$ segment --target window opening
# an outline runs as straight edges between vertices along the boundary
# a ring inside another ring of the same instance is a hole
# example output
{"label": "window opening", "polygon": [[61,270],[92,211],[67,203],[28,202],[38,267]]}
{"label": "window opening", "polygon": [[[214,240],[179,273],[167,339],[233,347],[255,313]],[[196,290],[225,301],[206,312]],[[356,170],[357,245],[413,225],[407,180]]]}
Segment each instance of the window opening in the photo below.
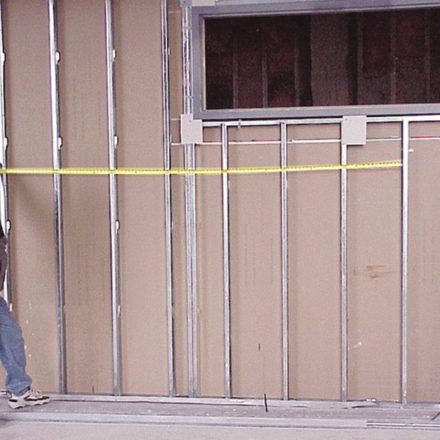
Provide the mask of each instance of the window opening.
{"label": "window opening", "polygon": [[205,92],[204,101],[206,110],[339,106],[440,103],[440,9],[413,9],[408,10],[272,16],[204,17]]}

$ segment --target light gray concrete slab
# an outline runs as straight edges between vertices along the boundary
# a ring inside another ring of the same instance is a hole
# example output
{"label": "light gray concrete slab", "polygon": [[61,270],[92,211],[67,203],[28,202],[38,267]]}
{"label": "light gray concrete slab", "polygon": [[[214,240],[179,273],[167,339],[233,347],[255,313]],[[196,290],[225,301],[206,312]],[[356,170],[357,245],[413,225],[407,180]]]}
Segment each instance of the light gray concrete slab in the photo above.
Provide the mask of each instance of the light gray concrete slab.
{"label": "light gray concrete slab", "polygon": [[137,440],[144,439],[226,439],[315,440],[319,439],[358,440],[370,439],[391,440],[423,440],[440,439],[439,405],[403,407],[396,404],[355,405],[346,407],[330,403],[302,404],[293,402],[290,406],[270,406],[266,409],[264,405],[165,403],[142,401],[64,401],[55,396],[55,400],[44,406],[19,410],[10,410],[5,399],[0,402],[0,439],[58,439],[104,440],[123,439]]}
{"label": "light gray concrete slab", "polygon": [[27,439],[38,440],[130,440],[246,440],[401,440],[439,440],[439,432],[422,430],[382,429],[314,429],[276,428],[234,427],[219,426],[215,427],[197,426],[154,426],[142,424],[113,424],[91,423],[62,423],[40,422],[0,422],[0,439],[11,440],[23,440]]}

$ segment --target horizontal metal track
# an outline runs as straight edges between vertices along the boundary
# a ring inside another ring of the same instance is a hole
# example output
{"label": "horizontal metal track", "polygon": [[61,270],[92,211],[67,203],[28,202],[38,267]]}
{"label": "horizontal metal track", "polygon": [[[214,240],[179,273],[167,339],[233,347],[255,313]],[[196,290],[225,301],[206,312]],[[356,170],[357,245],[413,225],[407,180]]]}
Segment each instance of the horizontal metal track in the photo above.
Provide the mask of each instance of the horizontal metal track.
{"label": "horizontal metal track", "polygon": [[[268,126],[278,126],[282,121],[288,125],[319,125],[340,124],[344,117],[339,117],[337,118],[314,118],[292,119],[270,119],[254,120],[212,121],[203,121],[203,127],[218,127],[224,124],[230,127]],[[440,115],[416,115],[414,116],[400,116],[378,117],[368,117],[366,122],[373,123],[383,123],[387,122],[389,123],[394,122],[399,123],[405,120],[409,122],[440,122]]]}

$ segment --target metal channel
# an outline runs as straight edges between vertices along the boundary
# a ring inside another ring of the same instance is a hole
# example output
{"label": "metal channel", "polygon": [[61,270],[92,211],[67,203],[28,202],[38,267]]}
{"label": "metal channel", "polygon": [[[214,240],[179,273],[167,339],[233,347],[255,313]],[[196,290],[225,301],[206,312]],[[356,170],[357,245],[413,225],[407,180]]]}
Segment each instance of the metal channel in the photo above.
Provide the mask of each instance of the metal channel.
{"label": "metal channel", "polygon": [[[224,355],[225,377],[224,381],[226,398],[231,398],[232,393],[231,386],[231,319],[230,274],[230,227],[229,204],[229,186],[230,182],[229,175],[223,173],[222,180],[223,238],[223,274],[224,280],[223,284],[224,290]],[[224,123],[221,127],[222,151],[222,169],[225,170],[229,167],[228,129]]]}
{"label": "metal channel", "polygon": [[[283,399],[288,401],[289,397],[289,312],[288,289],[288,179],[287,172],[283,171],[281,174],[281,251],[282,263],[281,267],[282,287],[282,373]],[[281,122],[280,127],[280,161],[283,168],[287,167],[287,126],[285,122]]]}
{"label": "metal channel", "polygon": [[[198,393],[198,326],[197,311],[198,307],[197,300],[197,268],[196,263],[197,259],[196,250],[196,180],[195,175],[189,175],[185,177],[185,213],[186,235],[186,258],[187,290],[187,314],[188,348],[188,392],[190,397],[195,397]],[[191,29],[191,6],[186,3],[182,5],[182,39],[183,73],[184,113],[191,116],[193,112],[193,91],[191,66],[192,60]],[[184,167],[187,169],[194,169],[196,164],[195,157],[195,144],[186,144],[184,147]]]}
{"label": "metal channel", "polygon": [[[164,175],[164,181],[165,203],[165,234],[166,256],[166,280],[167,302],[167,339],[168,361],[168,392],[170,396],[176,395],[175,376],[174,339],[174,306],[173,283],[173,262],[172,245],[173,241],[172,224],[172,210],[171,179],[171,175]],[[168,0],[161,0],[161,24],[162,58],[162,95],[163,117],[163,147],[164,167],[165,171],[171,169],[171,144],[170,121],[170,89],[169,66],[170,48],[169,43],[168,20]]]}
{"label": "metal channel", "polygon": [[[287,141],[287,145],[301,145],[321,143],[322,144],[330,144],[341,143],[341,138],[335,139],[313,139],[295,140],[291,139]],[[230,141],[228,146],[251,145],[279,145],[281,140],[277,139],[278,140],[268,140]],[[390,142],[401,141],[401,136],[390,136],[392,137],[374,138],[368,138],[366,143],[379,142]],[[210,146],[221,146],[221,142],[215,141],[206,141],[197,145]],[[412,138],[409,140],[439,140],[440,137],[430,136],[431,137],[417,138]],[[178,146],[183,145],[179,142],[173,142],[171,146]]]}
{"label": "metal channel", "polygon": [[[317,119],[263,119],[243,120],[239,119],[235,120],[228,120],[206,121],[202,122],[204,127],[218,127],[222,124],[225,124],[229,127],[234,127],[275,126],[279,126],[280,122],[285,122],[289,125],[306,125],[310,124],[317,125],[336,124],[341,123],[342,119],[341,116],[337,118],[321,119],[315,118]],[[399,117],[399,122],[401,119]]]}
{"label": "metal channel", "polygon": [[[6,134],[6,126],[5,81],[5,63],[6,57],[4,49],[3,20],[3,5],[0,0],[0,162],[1,168],[8,168],[8,159],[7,154],[8,140]],[[5,234],[8,235],[10,229],[9,212],[9,202],[8,179],[7,175],[3,174],[1,178],[2,187],[2,191],[0,195],[0,200],[1,220]],[[11,305],[12,298],[11,291],[10,266],[10,251],[8,247],[7,257],[8,261],[8,268],[5,275],[4,285],[0,287],[3,287],[3,296],[7,303]]]}
{"label": "metal channel", "polygon": [[[117,175],[109,175],[109,181],[110,203],[110,229],[111,251],[111,279],[112,301],[112,345],[113,367],[113,393],[116,395],[122,395],[122,371],[121,348],[121,309],[120,286],[119,245],[119,217]],[[115,64],[116,52],[114,47],[113,30],[113,7],[112,0],[105,0],[105,23],[106,45],[107,90],[108,143],[109,159],[109,169],[117,169],[117,151],[116,118],[115,79]]]}
{"label": "metal channel", "polygon": [[401,403],[407,404],[408,368],[408,216],[409,194],[409,121],[405,118],[402,123],[402,213],[402,270],[401,315],[401,337],[402,341],[401,364]]}
{"label": "metal channel", "polygon": [[[60,357],[59,364],[59,389],[65,393],[67,388],[66,334],[65,315],[65,294],[64,271],[64,248],[63,225],[62,182],[62,175],[53,175],[56,235],[56,281],[58,341]],[[49,0],[48,4],[49,8],[49,34],[50,56],[50,88],[51,110],[51,126],[53,165],[54,169],[61,169],[61,153],[62,139],[60,133],[59,78],[59,70],[60,54],[58,50],[57,21],[57,17],[56,0]]]}
{"label": "metal channel", "polygon": [[[347,170],[342,168],[340,176],[340,200],[341,205],[340,210],[340,235],[340,255],[341,261],[340,265],[341,289],[341,401],[347,401],[348,395],[348,303],[347,280]],[[341,143],[341,165],[347,165],[347,145]]]}
{"label": "metal channel", "polygon": [[[277,126],[283,121],[290,125],[322,125],[337,124],[341,123],[342,119],[341,117],[336,118],[322,118],[284,119],[265,119],[243,120],[239,119],[235,120],[226,120],[206,121],[202,122],[204,127],[220,127],[224,122],[228,127],[271,126]],[[410,122],[440,122],[440,115],[415,115],[411,116],[374,116],[368,117],[368,123],[393,122],[401,123],[404,119]]]}
{"label": "metal channel", "polygon": [[[328,407],[345,409],[352,408],[369,408],[373,407],[386,408],[402,408],[401,403],[389,402],[379,402],[370,399],[345,402],[330,400],[286,400],[271,398],[265,400],[260,398],[236,398],[228,399],[220,397],[200,397],[192,398],[180,396],[169,397],[163,396],[128,395],[120,396],[88,394],[71,394],[65,395],[55,394],[51,396],[56,400],[86,402],[145,402],[169,404],[182,404],[180,403],[207,405],[219,405],[224,407],[231,406],[263,406],[267,403],[270,411],[270,407],[285,408],[305,408],[310,407],[328,409]],[[438,409],[438,404],[430,403],[414,403],[405,407]]]}

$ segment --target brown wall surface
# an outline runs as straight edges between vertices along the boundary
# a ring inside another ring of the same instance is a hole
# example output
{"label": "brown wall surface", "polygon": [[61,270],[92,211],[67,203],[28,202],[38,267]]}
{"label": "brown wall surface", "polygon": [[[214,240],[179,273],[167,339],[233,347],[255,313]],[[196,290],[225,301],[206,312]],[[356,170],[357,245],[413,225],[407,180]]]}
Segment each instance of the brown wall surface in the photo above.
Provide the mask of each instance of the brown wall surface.
{"label": "brown wall surface", "polygon": [[[55,274],[54,212],[52,179],[48,177],[15,176],[9,180],[11,230],[10,234],[11,252],[12,298],[14,311],[22,327],[26,343],[28,367],[38,387],[54,391],[58,389],[58,357],[56,315]],[[50,129],[50,107],[48,58],[49,54],[47,33],[48,17],[46,1],[6,1],[3,8],[5,28],[5,52],[9,55],[6,67],[7,84],[6,89],[6,106],[8,110],[7,129],[9,140],[9,166],[52,167],[52,153]]]}
{"label": "brown wall surface", "polygon": [[[178,395],[188,395],[188,360],[187,353],[188,349],[187,338],[187,303],[186,280],[186,270],[185,263],[186,259],[185,234],[185,210],[184,206],[185,196],[184,180],[181,176],[176,176],[171,178],[172,192],[173,234],[173,284],[175,329],[174,332],[175,343],[176,381],[176,391]],[[172,161],[173,167],[183,167],[183,149],[180,147],[174,147],[172,151]]]}
{"label": "brown wall surface", "polygon": [[[166,310],[165,246],[164,221],[164,182],[162,176],[134,178],[128,176],[119,180],[120,213],[121,285],[122,308],[124,392],[134,394],[164,394],[168,393]],[[149,167],[161,168],[163,164],[161,68],[160,2],[136,0],[129,3],[122,1],[115,2],[115,29],[117,56],[116,66],[119,151],[119,167]]]}
{"label": "brown wall surface", "polygon": [[[354,170],[348,172],[348,333],[349,399],[375,398],[388,401],[400,400],[401,346],[401,170]],[[289,396],[294,399],[339,399],[341,391],[340,240],[340,174],[336,169],[322,172],[288,174],[289,324]],[[282,398],[281,178],[276,174],[230,176],[230,244],[232,367],[232,396]],[[129,394],[168,395],[164,180],[161,176],[119,177],[123,393]],[[63,178],[68,392],[112,393],[112,351],[109,189],[107,177],[69,176]],[[10,181],[12,299],[16,315],[24,331],[29,368],[38,388],[57,392],[59,355],[56,319],[56,260],[53,185],[51,177],[13,176]],[[438,401],[437,373],[439,369],[437,304],[438,270],[438,151],[439,123],[411,123],[409,234],[409,395],[410,401]],[[108,167],[104,2],[100,0],[59,0],[60,100],[63,166]],[[163,153],[160,1],[118,0],[114,4],[115,24],[118,154],[120,167],[163,167]],[[4,2],[7,124],[10,166],[52,167],[47,1],[8,0]],[[224,396],[224,321],[222,180],[220,176],[197,176],[196,183],[197,267],[198,393],[202,396]],[[188,370],[185,205],[185,177],[172,176],[174,331],[176,394],[188,396]],[[288,126],[288,165],[333,164],[340,162],[340,124]],[[270,127],[228,128],[230,167],[280,166],[280,129],[276,124]],[[179,142],[179,120],[182,109],[181,17],[178,0],[170,1],[172,167],[183,167],[184,151]],[[353,163],[401,159],[401,128],[399,123],[368,124],[368,143],[361,147],[349,147],[348,160]],[[204,130],[204,143],[195,147],[197,167],[221,167],[220,129],[212,128]]]}
{"label": "brown wall surface", "polygon": [[[289,207],[289,306],[290,338],[289,356],[290,364],[290,398],[309,399],[340,399],[340,298],[339,251],[340,233],[339,206],[340,202],[339,189],[339,173],[331,171],[326,172],[294,173],[288,175]],[[288,139],[297,143],[289,145],[288,156],[288,165],[304,165],[338,163],[340,147],[337,143],[320,144],[319,139],[339,139],[339,129],[338,125],[320,126],[289,126]],[[300,143],[316,139],[315,143]]]}
{"label": "brown wall surface", "polygon": [[[197,181],[197,213],[198,235],[197,250],[199,257],[198,275],[197,279],[198,285],[200,348],[200,391],[202,395],[211,396],[222,396],[224,392],[224,361],[223,338],[224,331],[223,314],[223,257],[222,234],[222,187],[220,176],[198,176]],[[209,167],[216,168],[221,166],[221,151],[219,146],[197,146],[196,161],[198,167]]]}
{"label": "brown wall surface", "polygon": [[440,137],[440,123],[418,123],[410,125],[410,135],[413,139],[410,144],[409,167],[410,172],[409,217],[409,330],[409,381],[408,398],[412,401],[422,401],[438,402],[440,391],[438,376],[440,365],[439,347],[440,341],[440,321],[437,316],[440,305],[439,285],[440,243],[439,207],[440,199],[438,188],[439,182],[439,167],[440,159],[439,141],[423,139],[427,136]]}
{"label": "brown wall surface", "polygon": [[[400,345],[401,248],[400,244],[401,230],[401,182],[399,169],[391,170],[356,170],[348,172],[348,282],[349,348],[349,399],[359,399],[374,398],[390,401],[400,399]],[[401,156],[400,141],[389,141],[385,142],[369,141],[363,147],[349,147],[348,158],[349,163],[395,160],[399,160]],[[367,134],[369,138],[392,136],[394,127],[383,123],[379,128],[370,123]]]}
{"label": "brown wall surface", "polygon": [[[280,193],[280,178],[276,175],[238,175],[230,177],[230,222],[231,244],[231,310],[232,328],[232,391],[234,396],[257,397],[281,397],[281,284],[280,199],[277,195]],[[230,167],[279,166],[279,147],[272,145],[241,145],[230,147]],[[274,128],[263,128],[253,129],[230,129],[229,137],[231,141],[279,139],[279,131]]]}
{"label": "brown wall surface", "polygon": [[[64,208],[65,262],[68,390],[76,392],[89,393],[99,392],[107,393],[112,391],[111,332],[111,306],[108,184],[106,177],[71,176],[65,178],[63,196]],[[61,130],[64,141],[62,153],[64,166],[80,166],[103,167],[108,166],[106,99],[105,38],[103,2],[93,1],[72,2],[64,0],[58,3],[59,31],[59,47],[61,54],[60,76]]]}

